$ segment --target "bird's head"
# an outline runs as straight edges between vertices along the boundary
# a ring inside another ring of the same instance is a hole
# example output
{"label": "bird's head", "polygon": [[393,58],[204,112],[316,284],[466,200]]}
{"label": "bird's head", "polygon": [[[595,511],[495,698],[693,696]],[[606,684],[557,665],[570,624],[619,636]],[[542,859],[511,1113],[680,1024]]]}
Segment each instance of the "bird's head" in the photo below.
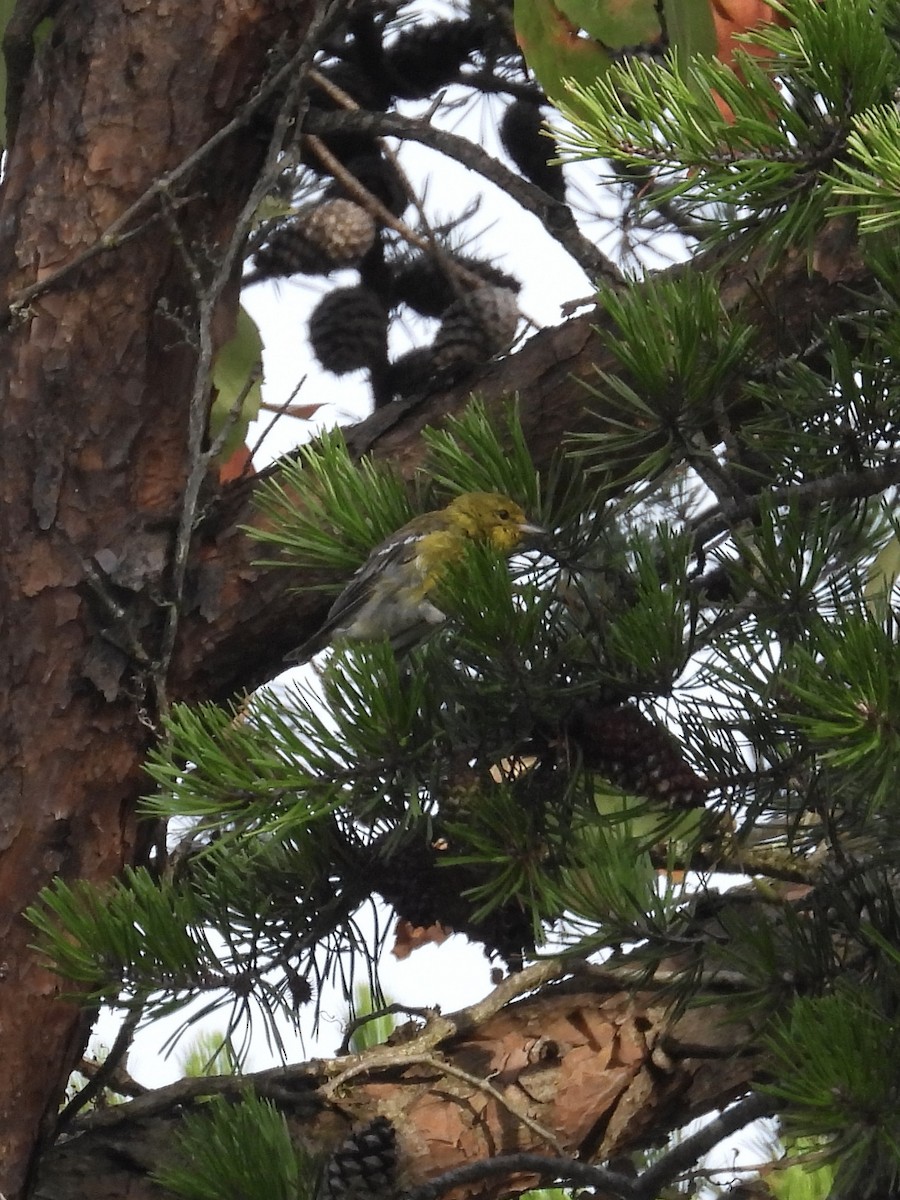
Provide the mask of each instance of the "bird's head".
{"label": "bird's head", "polygon": [[453,523],[464,532],[467,537],[488,542],[499,552],[507,554],[545,534],[540,526],[530,523],[521,507],[505,494],[494,492],[468,492],[454,499],[448,506],[448,515]]}

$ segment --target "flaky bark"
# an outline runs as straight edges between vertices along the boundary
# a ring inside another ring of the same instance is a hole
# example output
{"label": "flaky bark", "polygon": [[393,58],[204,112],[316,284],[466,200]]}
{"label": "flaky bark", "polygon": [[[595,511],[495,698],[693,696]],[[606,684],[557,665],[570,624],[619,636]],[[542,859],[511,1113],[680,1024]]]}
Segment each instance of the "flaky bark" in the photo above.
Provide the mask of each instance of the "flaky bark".
{"label": "flaky bark", "polygon": [[[78,1200],[89,1190],[93,1200],[127,1196],[132,1200],[151,1200],[164,1194],[145,1177],[169,1158],[176,1110],[205,1092],[236,1095],[247,1085],[276,1101],[306,1145],[327,1151],[345,1136],[353,1123],[387,1115],[397,1129],[403,1187],[415,1187],[465,1162],[522,1152],[603,1160],[658,1141],[663,1132],[724,1104],[745,1091],[758,1063],[749,1027],[729,1020],[726,1007],[712,1004],[672,1020],[668,1003],[647,992],[627,994],[609,974],[586,967],[575,978],[553,986],[562,968],[551,961],[510,978],[487,1000],[446,1018],[435,1015],[422,1032],[367,1053],[261,1073],[244,1079],[187,1080],[126,1105],[81,1118],[81,1136],[47,1153],[38,1193],[59,1200]],[[510,1179],[494,1177],[469,1186],[466,1193],[488,1200],[507,1191]],[[538,994],[506,1004],[508,997],[542,984]]]}

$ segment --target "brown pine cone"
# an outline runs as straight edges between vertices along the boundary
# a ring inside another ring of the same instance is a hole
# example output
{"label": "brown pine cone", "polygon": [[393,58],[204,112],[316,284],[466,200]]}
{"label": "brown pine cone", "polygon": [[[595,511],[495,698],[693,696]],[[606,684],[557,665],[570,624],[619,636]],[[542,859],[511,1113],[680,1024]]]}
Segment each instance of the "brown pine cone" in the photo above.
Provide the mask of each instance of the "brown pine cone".
{"label": "brown pine cone", "polygon": [[322,366],[336,375],[341,375],[356,369],[377,367],[385,362],[388,319],[388,312],[377,295],[365,287],[338,288],[323,297],[310,316],[309,325],[309,337],[314,353]]}
{"label": "brown pine cone", "polygon": [[374,243],[377,229],[374,219],[363,207],[348,199],[337,198],[326,200],[301,212],[295,220],[273,231],[266,244],[257,253],[254,260],[255,270],[245,282],[257,282],[263,279],[300,274],[326,275],[335,269],[357,265]]}
{"label": "brown pine cone", "polygon": [[340,1144],[327,1161],[318,1200],[389,1200],[397,1191],[396,1175],[397,1161],[396,1130],[387,1118],[379,1116],[354,1131]]}
{"label": "brown pine cone", "polygon": [[601,706],[582,716],[572,731],[579,744],[586,765],[629,793],[662,801],[672,808],[702,807],[712,786],[692,769],[677,741],[670,733],[646,717],[636,707],[626,704],[618,706]]}
{"label": "brown pine cone", "polygon": [[478,365],[507,350],[514,339],[520,314],[515,294],[508,288],[487,286],[478,288],[450,305],[443,316],[440,328],[433,344],[434,366],[438,372],[454,367]]}

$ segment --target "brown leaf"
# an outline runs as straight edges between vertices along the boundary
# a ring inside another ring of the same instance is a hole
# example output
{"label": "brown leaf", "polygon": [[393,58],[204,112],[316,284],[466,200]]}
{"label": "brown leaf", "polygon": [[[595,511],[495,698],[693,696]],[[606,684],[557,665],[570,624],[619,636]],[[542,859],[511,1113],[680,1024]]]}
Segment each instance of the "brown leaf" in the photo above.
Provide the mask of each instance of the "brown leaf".
{"label": "brown leaf", "polygon": [[403,960],[409,957],[411,953],[422,946],[430,944],[441,945],[454,931],[441,924],[433,924],[426,927],[414,925],[404,918],[399,918],[395,927],[395,940],[391,953],[399,960]]}

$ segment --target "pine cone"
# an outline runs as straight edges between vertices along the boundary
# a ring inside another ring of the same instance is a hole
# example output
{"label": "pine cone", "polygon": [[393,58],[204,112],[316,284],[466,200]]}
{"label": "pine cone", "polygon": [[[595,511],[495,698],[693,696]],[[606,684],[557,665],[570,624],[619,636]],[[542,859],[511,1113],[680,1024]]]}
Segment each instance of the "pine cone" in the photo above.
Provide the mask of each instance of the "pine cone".
{"label": "pine cone", "polygon": [[316,357],[325,369],[339,375],[361,368],[376,367],[385,361],[388,314],[378,295],[364,287],[338,288],[322,298],[309,318],[309,339]]}
{"label": "pine cone", "polygon": [[391,1122],[383,1116],[379,1116],[351,1133],[333,1153],[326,1163],[319,1200],[386,1200],[396,1194],[397,1153],[396,1132]]}
{"label": "pine cone", "polygon": [[698,775],[689,764],[675,738],[631,705],[599,707],[582,717],[572,731],[580,746],[585,764],[627,792],[662,801],[672,808],[703,806],[710,788],[709,782]]}
{"label": "pine cone", "polygon": [[338,268],[356,265],[374,244],[377,226],[371,215],[359,205],[347,199],[330,199],[310,207],[289,224],[273,231],[266,245],[256,253],[253,281],[296,274],[327,274]]}
{"label": "pine cone", "polygon": [[[441,258],[428,254],[418,254],[392,261],[391,299],[393,304],[405,304],[425,317],[440,317],[457,298],[457,293]],[[517,279],[492,263],[472,256],[448,252],[446,256],[451,262],[481,277],[487,285],[518,293],[521,285]]]}
{"label": "pine cone", "polygon": [[483,944],[488,954],[498,954],[509,964],[520,962],[523,954],[534,950],[534,932],[530,914],[514,902],[504,904],[473,921],[474,903],[466,897],[470,889],[484,884],[484,876],[475,865],[448,865],[440,861],[448,856],[446,846],[438,839],[429,845],[412,837],[405,845],[393,848],[389,856],[377,858],[367,865],[366,876],[371,886],[394,910],[399,918],[418,928],[438,924]]}
{"label": "pine cone", "polygon": [[323,201],[311,211],[303,226],[303,231],[310,242],[320,247],[335,267],[355,265],[372,248],[376,234],[376,224],[370,213],[352,200],[336,198]]}
{"label": "pine cone", "polygon": [[457,80],[460,67],[472,51],[480,47],[484,32],[477,23],[467,19],[440,19],[428,25],[414,25],[400,31],[394,42],[385,48],[383,62],[391,89],[397,97],[405,99],[424,99],[432,96],[435,91]]}
{"label": "pine cone", "polygon": [[390,364],[387,377],[392,398],[409,396],[426,389],[434,377],[433,358],[433,349],[429,346],[412,348]]}
{"label": "pine cone", "polygon": [[556,145],[553,139],[547,135],[540,106],[537,102],[526,99],[515,99],[506,109],[502,118],[499,131],[502,144],[513,162],[523,175],[557,201],[565,202],[565,180],[562,167],[549,161],[556,156]]}
{"label": "pine cone", "polygon": [[509,348],[514,338],[519,318],[519,311],[515,295],[510,289],[487,286],[476,290],[450,305],[443,316],[440,328],[433,344],[434,366],[438,372],[458,367],[473,367],[485,362]]}

